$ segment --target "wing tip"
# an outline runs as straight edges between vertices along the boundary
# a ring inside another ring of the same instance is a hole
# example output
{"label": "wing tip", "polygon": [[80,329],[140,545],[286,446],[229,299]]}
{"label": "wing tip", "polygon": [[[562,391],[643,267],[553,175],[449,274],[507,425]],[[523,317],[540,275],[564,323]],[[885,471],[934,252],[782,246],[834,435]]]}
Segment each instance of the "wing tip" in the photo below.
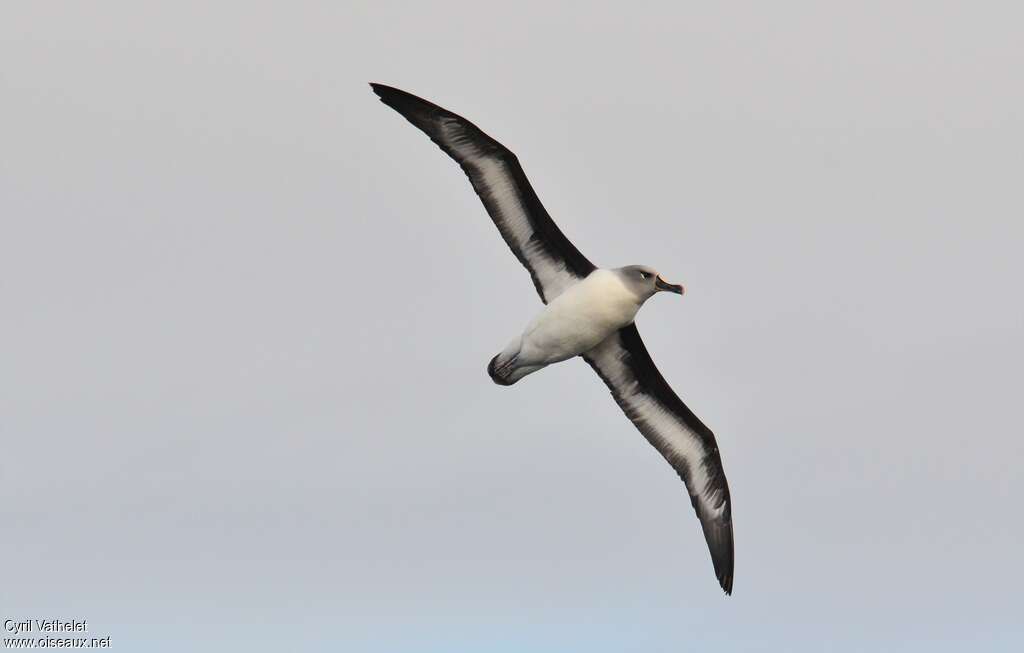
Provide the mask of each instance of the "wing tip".
{"label": "wing tip", "polygon": [[729,573],[718,574],[718,580],[723,591],[726,596],[731,596],[733,589],[733,578],[731,572]]}
{"label": "wing tip", "polygon": [[731,554],[722,561],[712,553],[712,558],[716,576],[723,591],[727,596],[731,596],[733,589],[733,559]]}
{"label": "wing tip", "polygon": [[444,111],[443,109],[424,99],[400,89],[377,82],[369,82],[370,87],[382,103],[394,109],[408,118],[419,117],[424,118],[433,112]]}
{"label": "wing tip", "polygon": [[375,82],[370,82],[369,84],[372,90],[384,104],[391,106],[403,99],[403,95],[408,95],[408,94],[393,87],[383,84]]}
{"label": "wing tip", "polygon": [[371,88],[375,94],[382,98],[386,95],[392,94],[399,91],[398,89],[378,82],[368,82]]}
{"label": "wing tip", "polygon": [[732,596],[733,586],[733,577],[734,565],[731,547],[725,550],[720,549],[711,551],[713,565],[716,577],[724,593],[728,596]]}
{"label": "wing tip", "polygon": [[733,588],[734,566],[734,543],[731,520],[724,523],[704,523],[705,536],[711,557],[715,574],[724,593],[731,596]]}

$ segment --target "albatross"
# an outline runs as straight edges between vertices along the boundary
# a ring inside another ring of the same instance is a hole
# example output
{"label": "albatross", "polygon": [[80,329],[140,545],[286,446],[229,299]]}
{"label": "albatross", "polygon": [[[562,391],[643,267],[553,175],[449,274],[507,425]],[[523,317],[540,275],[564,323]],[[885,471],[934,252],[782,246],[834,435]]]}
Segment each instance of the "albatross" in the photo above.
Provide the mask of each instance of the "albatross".
{"label": "albatross", "polygon": [[529,182],[515,154],[463,117],[407,92],[373,82],[371,88],[382,101],[423,132],[461,166],[507,245],[528,272],[545,306],[526,328],[489,362],[486,370],[495,383],[507,387],[551,364],[580,356],[595,370],[627,417],[682,478],[700,522],[719,584],[727,595],[733,588],[734,552],[730,493],[714,434],[678,397],[655,366],[633,321],[642,304],[660,291],[683,295],[683,286],[669,283],[653,268],[643,265],[598,269],[566,237],[548,214]]}

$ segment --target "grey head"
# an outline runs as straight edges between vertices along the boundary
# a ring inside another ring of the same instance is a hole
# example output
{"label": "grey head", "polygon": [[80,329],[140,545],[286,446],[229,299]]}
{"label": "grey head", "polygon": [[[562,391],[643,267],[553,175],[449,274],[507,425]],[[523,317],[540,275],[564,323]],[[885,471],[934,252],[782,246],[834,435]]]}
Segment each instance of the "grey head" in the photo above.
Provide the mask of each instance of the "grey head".
{"label": "grey head", "polygon": [[630,265],[612,270],[626,285],[631,290],[639,297],[641,303],[660,291],[672,292],[681,295],[685,292],[683,286],[669,283],[662,278],[658,272],[649,266],[639,265]]}

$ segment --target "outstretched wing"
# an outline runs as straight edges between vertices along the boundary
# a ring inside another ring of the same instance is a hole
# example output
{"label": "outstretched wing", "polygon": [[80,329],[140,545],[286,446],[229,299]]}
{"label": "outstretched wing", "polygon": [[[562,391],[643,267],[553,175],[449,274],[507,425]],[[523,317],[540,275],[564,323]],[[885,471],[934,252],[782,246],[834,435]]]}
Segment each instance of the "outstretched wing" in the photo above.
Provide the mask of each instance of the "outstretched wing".
{"label": "outstretched wing", "polygon": [[724,591],[731,595],[733,581],[734,553],[730,495],[719,452],[713,433],[692,413],[669,386],[652,361],[634,323],[630,324],[611,336],[583,356],[607,385],[616,402],[638,429],[672,466],[684,481],[701,524],[710,552],[716,575]]}
{"label": "outstretched wing", "polygon": [[596,268],[562,233],[546,211],[530,184],[515,155],[467,120],[438,106],[404,91],[380,84],[370,84],[383,103],[393,108],[415,126],[424,132],[461,166],[507,244],[529,272],[542,301],[548,303],[568,287],[585,277]]}

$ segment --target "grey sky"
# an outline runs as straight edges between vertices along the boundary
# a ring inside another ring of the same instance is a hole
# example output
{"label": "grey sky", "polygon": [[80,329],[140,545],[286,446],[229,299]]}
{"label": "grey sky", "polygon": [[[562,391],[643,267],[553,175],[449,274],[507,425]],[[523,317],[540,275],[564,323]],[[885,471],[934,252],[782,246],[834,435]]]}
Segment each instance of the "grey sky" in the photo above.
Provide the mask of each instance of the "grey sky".
{"label": "grey sky", "polygon": [[[584,4],[380,3],[169,3],[162,10],[130,2],[11,4],[0,12],[0,528],[0,617],[85,619],[123,651],[324,649],[370,651],[890,651],[1017,650],[1023,645],[1020,394],[1024,349],[1021,170],[1024,165],[1023,11],[1014,3],[748,3]],[[404,88],[463,114],[516,152],[550,213],[580,249],[598,265],[649,264],[688,287],[685,298],[655,297],[637,318],[650,351],[675,390],[717,434],[734,498],[736,595],[722,597],[682,483],[621,414],[586,364],[569,360],[504,389],[487,379],[485,364],[540,307],[528,277],[506,249],[456,164],[372,95],[368,80]]]}

